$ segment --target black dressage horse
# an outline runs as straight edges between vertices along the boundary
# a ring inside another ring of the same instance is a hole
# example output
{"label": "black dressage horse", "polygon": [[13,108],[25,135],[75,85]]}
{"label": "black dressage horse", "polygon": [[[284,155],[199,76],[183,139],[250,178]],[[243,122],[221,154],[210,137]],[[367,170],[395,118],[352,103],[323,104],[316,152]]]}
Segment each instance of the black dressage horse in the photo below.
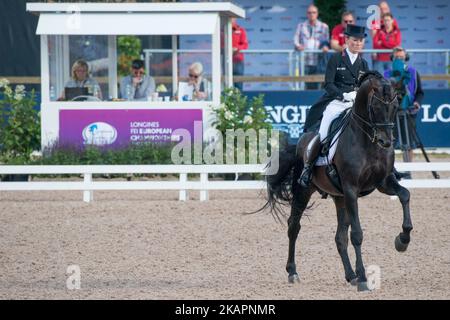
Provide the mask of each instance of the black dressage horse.
{"label": "black dressage horse", "polygon": [[[301,187],[297,181],[303,168],[303,157],[305,149],[312,135],[311,133],[304,133],[297,145],[280,152],[278,173],[267,176],[268,196],[268,205],[277,214],[281,212],[279,204],[288,204],[291,208],[288,224],[289,250],[286,269],[289,275],[288,280],[292,283],[299,280],[295,262],[295,243],[301,227],[300,220],[314,191],[329,195],[333,198],[336,208],[338,225],[335,240],[345,271],[345,279],[353,285],[357,285],[359,291],[368,289],[361,251],[363,233],[360,223],[357,197],[368,195],[376,189],[385,194],[398,196],[403,208],[403,231],[395,238],[395,248],[400,252],[405,251],[410,241],[410,233],[413,228],[410,216],[409,204],[410,194],[408,190],[400,185],[393,174],[394,153],[392,132],[398,104],[395,92],[388,81],[375,71],[369,71],[360,78],[358,85],[359,89],[346,126],[342,130],[333,160],[341,182],[341,191],[330,181],[323,166],[314,166],[312,182],[308,188]],[[347,251],[349,226],[351,227],[350,238],[356,254],[356,270],[352,268]]]}

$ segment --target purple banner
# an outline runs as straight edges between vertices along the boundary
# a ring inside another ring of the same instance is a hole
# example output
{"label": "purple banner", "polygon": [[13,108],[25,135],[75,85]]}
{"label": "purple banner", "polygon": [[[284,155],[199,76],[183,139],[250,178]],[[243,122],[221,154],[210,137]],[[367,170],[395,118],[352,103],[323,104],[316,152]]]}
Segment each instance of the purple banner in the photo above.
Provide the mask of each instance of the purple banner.
{"label": "purple banner", "polygon": [[139,142],[169,142],[178,140],[177,136],[172,137],[172,133],[177,129],[185,129],[189,131],[192,139],[194,138],[194,122],[202,122],[202,109],[138,109],[140,110],[132,109],[125,110],[61,110],[59,116],[59,141],[64,144],[74,144],[79,145],[90,144],[119,146]]}

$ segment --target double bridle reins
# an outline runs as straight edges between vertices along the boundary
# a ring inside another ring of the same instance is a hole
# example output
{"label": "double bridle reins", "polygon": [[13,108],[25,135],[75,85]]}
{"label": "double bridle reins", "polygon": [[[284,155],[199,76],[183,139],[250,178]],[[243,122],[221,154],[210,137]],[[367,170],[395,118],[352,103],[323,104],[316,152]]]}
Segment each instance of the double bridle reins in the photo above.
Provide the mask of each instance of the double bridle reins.
{"label": "double bridle reins", "polygon": [[[377,143],[380,147],[385,148],[380,142],[380,137],[378,131],[383,129],[384,130],[388,128],[392,129],[395,125],[394,122],[390,122],[380,123],[374,122],[374,117],[372,103],[373,105],[373,98],[385,105],[389,105],[393,103],[397,99],[397,95],[390,101],[386,101],[376,96],[372,89],[369,95],[369,102],[367,105],[369,117],[368,121],[361,116],[352,108],[351,115],[357,125],[369,138],[372,143]],[[371,132],[367,132],[359,122],[361,122],[370,128]]]}

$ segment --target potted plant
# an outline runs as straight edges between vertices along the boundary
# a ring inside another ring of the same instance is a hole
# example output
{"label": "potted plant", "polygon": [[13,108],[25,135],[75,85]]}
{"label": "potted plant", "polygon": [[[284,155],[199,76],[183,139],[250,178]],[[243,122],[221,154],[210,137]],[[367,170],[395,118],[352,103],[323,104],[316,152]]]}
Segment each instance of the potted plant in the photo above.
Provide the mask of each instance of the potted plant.
{"label": "potted plant", "polygon": [[139,59],[141,53],[142,47],[141,40],[136,36],[119,36],[117,40],[118,44],[118,73],[120,77],[127,76],[130,72],[131,63],[135,59]]}

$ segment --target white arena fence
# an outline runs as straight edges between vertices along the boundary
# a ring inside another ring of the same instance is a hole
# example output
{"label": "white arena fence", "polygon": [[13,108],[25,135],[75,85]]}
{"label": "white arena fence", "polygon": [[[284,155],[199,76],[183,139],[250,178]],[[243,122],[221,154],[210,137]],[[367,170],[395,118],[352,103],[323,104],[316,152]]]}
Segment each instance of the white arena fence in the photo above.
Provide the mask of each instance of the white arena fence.
{"label": "white arena fence", "polygon": [[[54,177],[49,181],[0,182],[0,191],[51,191],[55,190],[78,191],[83,191],[83,201],[88,202],[93,201],[93,191],[98,190],[179,190],[179,200],[184,201],[188,200],[187,190],[196,190],[200,192],[200,201],[208,201],[208,190],[260,190],[266,188],[265,181],[236,180],[232,181],[213,181],[208,179],[208,174],[216,174],[231,173],[235,174],[242,173],[264,173],[264,165],[76,165],[72,166],[62,165],[25,166],[1,165],[0,170],[0,175],[22,174],[31,175],[56,175],[69,174],[80,175],[84,177],[83,181],[59,181]],[[110,181],[96,181],[92,178],[94,174],[178,174],[180,179],[173,181],[122,181],[118,180]],[[398,162],[395,167],[400,171],[424,172],[438,171],[436,172],[450,171],[450,162],[420,162],[406,163]],[[419,179],[403,180],[399,183],[408,188],[450,188],[450,178],[442,179]],[[188,174],[199,174],[201,179],[194,181],[188,180]]]}

